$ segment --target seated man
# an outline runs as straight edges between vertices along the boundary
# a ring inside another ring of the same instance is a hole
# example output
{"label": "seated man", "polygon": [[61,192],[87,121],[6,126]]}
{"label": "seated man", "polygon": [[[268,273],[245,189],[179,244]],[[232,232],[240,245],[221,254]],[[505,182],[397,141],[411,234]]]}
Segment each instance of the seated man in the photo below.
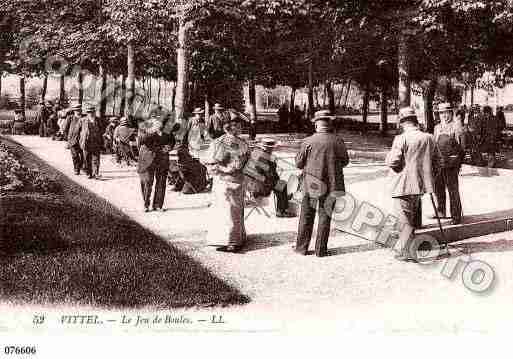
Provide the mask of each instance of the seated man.
{"label": "seated man", "polygon": [[281,180],[277,172],[277,166],[272,157],[272,152],[276,143],[271,139],[263,139],[258,149],[253,150],[249,161],[244,170],[247,184],[247,190],[253,198],[267,197],[274,193],[276,201],[276,217],[293,217],[294,215],[288,212],[288,203],[289,197],[287,193],[287,183]]}
{"label": "seated man", "polygon": [[125,160],[128,166],[130,166],[132,161],[137,161],[133,153],[132,148],[131,142],[133,142],[137,135],[135,128],[130,127],[130,123],[128,118],[125,117],[121,118],[119,126],[116,127],[113,133],[113,138],[115,149],[117,162],[121,164],[121,160]]}
{"label": "seated man", "polygon": [[[180,182],[184,183],[182,188],[181,186],[181,192],[184,194],[191,194],[205,192],[212,184],[212,180],[207,178],[207,170],[205,166],[200,163],[198,159],[192,157],[189,152],[187,144],[182,144],[177,148],[178,166],[178,171],[180,178]],[[180,190],[179,183],[176,189]]]}

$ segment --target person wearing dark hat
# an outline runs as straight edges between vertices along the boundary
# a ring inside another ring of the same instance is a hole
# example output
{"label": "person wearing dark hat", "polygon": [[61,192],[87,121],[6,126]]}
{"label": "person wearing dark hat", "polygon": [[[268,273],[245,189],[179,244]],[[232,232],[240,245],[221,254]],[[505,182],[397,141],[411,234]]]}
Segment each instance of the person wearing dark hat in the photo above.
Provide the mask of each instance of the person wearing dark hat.
{"label": "person wearing dark hat", "polygon": [[216,139],[220,137],[224,134],[223,128],[223,124],[228,120],[230,116],[223,111],[224,107],[217,103],[214,106],[214,114],[210,116],[210,117],[206,125],[208,135],[212,140]]}
{"label": "person wearing dark hat", "polygon": [[277,172],[277,166],[272,153],[276,144],[275,140],[269,139],[262,139],[259,145],[251,153],[251,155],[244,169],[244,173],[246,177],[246,184],[247,190],[254,198],[267,197],[273,193],[275,197],[275,205],[276,217],[293,217],[294,215],[287,212],[288,208],[287,182],[281,180]]}
{"label": "person wearing dark hat", "polygon": [[83,152],[80,146],[80,136],[82,128],[82,109],[80,104],[76,104],[71,107],[72,114],[64,128],[64,135],[67,140],[67,146],[70,150],[75,173],[77,175],[79,175],[84,163]]}
{"label": "person wearing dark hat", "polygon": [[450,209],[452,224],[459,224],[462,220],[462,210],[459,189],[459,173],[464,158],[465,138],[464,130],[459,121],[454,121],[453,116],[453,109],[449,103],[443,103],[438,105],[438,112],[440,116],[440,123],[434,127],[434,138],[441,155],[440,165],[435,178],[435,192],[437,200],[437,212],[440,217],[446,217],[446,190],[449,194]]}
{"label": "person wearing dark hat", "polygon": [[499,146],[498,145],[501,137],[502,127],[499,123],[496,116],[494,116],[492,110],[490,106],[483,106],[483,142],[481,148],[481,152],[487,154],[487,166],[491,168],[495,166],[496,158],[496,154],[498,150]]}
{"label": "person wearing dark hat", "polygon": [[219,251],[238,253],[246,242],[246,233],[244,221],[244,196],[245,190],[243,170],[249,156],[249,146],[240,136],[242,130],[241,123],[242,119],[238,116],[230,116],[223,124],[224,135],[216,139],[211,143],[205,163],[214,177],[213,193],[214,198],[210,211],[210,224],[207,239],[208,245],[216,246]]}
{"label": "person wearing dark hat", "polygon": [[420,131],[414,108],[406,107],[399,110],[399,122],[403,132],[395,137],[390,151],[387,155],[385,162],[392,169],[391,182],[391,195],[395,203],[399,223],[405,226],[396,245],[399,252],[395,259],[406,261],[415,261],[416,257],[412,244],[415,229],[421,227],[422,221],[421,199],[423,194],[434,192],[434,170],[437,165],[439,156],[433,135]]}
{"label": "person wearing dark hat", "polygon": [[331,210],[326,202],[327,197],[337,192],[345,192],[343,169],[349,162],[349,157],[343,139],[336,135],[333,130],[333,117],[329,110],[315,112],[313,120],[316,133],[304,140],[295,160],[297,168],[303,170],[303,196],[299,221],[297,240],[295,251],[300,254],[306,255],[310,244],[316,212],[318,207],[318,217],[317,236],[315,246],[315,255],[320,257],[327,255],[327,245],[329,237],[331,220]]}
{"label": "person wearing dark hat", "polygon": [[185,131],[184,136],[182,142],[188,145],[188,149],[190,154],[195,158],[199,158],[201,152],[202,146],[205,141],[205,127],[202,118],[204,111],[202,108],[196,108],[193,112],[193,117],[187,122]]}
{"label": "person wearing dark hat", "polygon": [[55,103],[52,107],[50,111],[50,114],[47,121],[47,128],[49,135],[53,138],[51,139],[56,141],[59,128],[58,124],[59,116],[59,112],[60,108],[58,103]]}
{"label": "person wearing dark hat", "polygon": [[83,152],[86,172],[90,179],[99,179],[100,155],[103,145],[103,141],[99,121],[95,114],[96,110],[94,106],[88,106],[85,111],[86,113],[86,117],[82,119],[82,125],[80,137],[80,146]]}
{"label": "person wearing dark hat", "polygon": [[39,106],[36,117],[36,122],[38,123],[39,129],[39,136],[41,137],[45,137],[47,136],[47,132],[46,125],[48,120],[49,112],[46,106],[45,105],[44,101],[39,101]]}
{"label": "person wearing dark hat", "polygon": [[154,182],[155,186],[152,207],[153,211],[164,211],[163,207],[164,203],[169,165],[169,153],[175,145],[175,138],[172,132],[163,131],[169,118],[168,116],[154,116],[139,126],[138,138],[139,148],[139,154],[137,166],[137,171],[140,178],[141,189],[144,205],[144,211],[149,213],[150,209],[151,198]]}

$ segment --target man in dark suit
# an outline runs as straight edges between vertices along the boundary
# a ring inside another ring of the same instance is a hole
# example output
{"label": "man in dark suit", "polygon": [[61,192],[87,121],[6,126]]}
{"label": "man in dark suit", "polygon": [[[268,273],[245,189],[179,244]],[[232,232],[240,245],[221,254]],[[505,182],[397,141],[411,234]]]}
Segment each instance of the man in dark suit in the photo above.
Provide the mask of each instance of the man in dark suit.
{"label": "man in dark suit", "polygon": [[462,220],[462,208],[459,190],[459,173],[465,154],[464,149],[466,145],[464,132],[460,123],[453,120],[453,112],[450,103],[443,103],[438,106],[438,111],[440,114],[441,122],[434,128],[434,138],[439,150],[441,157],[440,165],[435,178],[435,190],[437,201],[438,210],[437,211],[440,217],[446,217],[446,191],[448,191],[450,204],[450,209],[452,220],[452,224],[460,224]]}
{"label": "man in dark suit", "polygon": [[83,165],[83,153],[79,143],[82,122],[81,105],[77,104],[72,107],[73,114],[69,119],[64,128],[64,137],[67,138],[68,144],[67,146],[70,150],[74,168],[76,176],[80,174],[80,170]]}
{"label": "man in dark suit", "polygon": [[420,228],[422,224],[421,198],[424,193],[434,193],[434,182],[433,169],[436,165],[438,160],[438,154],[435,142],[432,135],[420,131],[417,118],[414,109],[409,106],[400,110],[399,115],[399,122],[404,132],[395,137],[391,149],[386,158],[386,164],[394,171],[391,180],[391,193],[396,205],[400,224],[404,225],[398,244],[400,252],[396,259],[407,261],[415,261],[416,259],[410,248],[415,228]]}
{"label": "man in dark suit", "polygon": [[89,179],[99,179],[100,157],[101,151],[103,148],[103,140],[102,133],[99,121],[95,114],[96,109],[92,106],[88,106],[86,109],[86,117],[82,118],[80,137],[80,147],[82,148],[85,165],[85,169]]}
{"label": "man in dark suit", "polygon": [[[173,148],[175,144],[175,139],[172,132],[167,133],[163,131],[168,117],[154,116],[144,126],[140,126],[138,135],[139,153],[137,168],[140,180],[145,212],[149,212],[154,181],[155,183],[155,190],[152,209],[155,211],[164,211],[163,206],[165,197],[166,183],[169,166],[169,153]],[[176,127],[171,130],[175,131]]]}
{"label": "man in dark suit", "polygon": [[321,257],[327,255],[327,245],[330,229],[332,208],[326,208],[325,203],[329,194],[345,191],[343,169],[349,162],[348,154],[343,140],[334,133],[332,122],[333,118],[328,111],[318,111],[312,120],[315,124],[316,133],[304,140],[296,157],[296,166],[303,171],[303,194],[296,247],[295,251],[306,256],[312,234],[317,207],[319,207],[317,234],[315,249],[316,256]]}

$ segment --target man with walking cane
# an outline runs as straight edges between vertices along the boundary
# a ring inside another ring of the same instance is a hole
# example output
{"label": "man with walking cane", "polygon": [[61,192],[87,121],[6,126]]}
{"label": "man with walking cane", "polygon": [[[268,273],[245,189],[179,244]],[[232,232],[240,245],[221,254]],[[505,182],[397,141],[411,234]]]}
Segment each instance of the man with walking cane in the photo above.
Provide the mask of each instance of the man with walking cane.
{"label": "man with walking cane", "polygon": [[437,166],[439,155],[433,136],[427,133],[421,132],[418,126],[418,121],[414,109],[406,106],[399,111],[399,122],[403,132],[394,139],[392,147],[386,158],[386,164],[393,170],[391,194],[394,200],[400,224],[404,226],[401,232],[398,244],[399,254],[394,258],[404,261],[417,261],[416,250],[413,245],[414,231],[422,226],[422,220],[421,199],[423,194],[434,192],[434,180],[433,169]]}

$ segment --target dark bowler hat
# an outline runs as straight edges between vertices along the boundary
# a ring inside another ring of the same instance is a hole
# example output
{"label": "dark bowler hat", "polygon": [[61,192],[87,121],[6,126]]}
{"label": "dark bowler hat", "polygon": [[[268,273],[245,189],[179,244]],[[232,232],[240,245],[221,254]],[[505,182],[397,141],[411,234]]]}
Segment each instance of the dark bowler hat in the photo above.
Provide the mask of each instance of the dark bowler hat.
{"label": "dark bowler hat", "polygon": [[320,120],[329,121],[333,120],[335,118],[329,110],[323,110],[315,112],[312,122],[316,122]]}

